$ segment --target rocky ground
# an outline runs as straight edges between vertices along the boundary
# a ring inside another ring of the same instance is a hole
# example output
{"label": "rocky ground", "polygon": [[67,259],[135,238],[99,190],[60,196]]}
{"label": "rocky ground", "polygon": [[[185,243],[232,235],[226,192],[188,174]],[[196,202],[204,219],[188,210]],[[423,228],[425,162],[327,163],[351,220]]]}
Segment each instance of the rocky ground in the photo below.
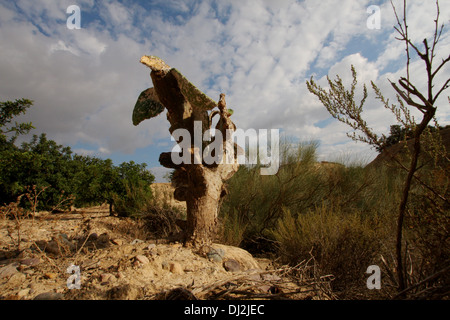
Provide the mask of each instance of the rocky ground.
{"label": "rocky ground", "polygon": [[301,278],[292,268],[276,266],[269,259],[256,259],[246,251],[239,248],[217,244],[197,249],[187,248],[178,243],[169,243],[165,241],[149,240],[139,221],[109,216],[107,207],[95,207],[88,210],[67,212],[62,214],[38,213],[33,218],[0,220],[0,299],[26,300],[31,299],[63,300],[82,299],[121,299],[204,299],[253,298],[262,299],[279,298],[302,299],[323,299],[328,297],[314,279]]}

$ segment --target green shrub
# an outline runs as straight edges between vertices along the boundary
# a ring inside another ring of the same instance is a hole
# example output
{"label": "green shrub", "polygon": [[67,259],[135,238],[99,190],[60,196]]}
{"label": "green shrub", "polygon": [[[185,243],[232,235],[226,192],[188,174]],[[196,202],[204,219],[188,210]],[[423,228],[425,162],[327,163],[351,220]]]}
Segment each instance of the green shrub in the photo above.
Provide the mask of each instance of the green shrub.
{"label": "green shrub", "polygon": [[140,182],[137,184],[126,184],[126,195],[122,196],[114,195],[115,210],[120,217],[129,217],[134,218],[141,223],[143,229],[149,238],[156,239],[166,238],[179,232],[182,231],[179,225],[179,220],[185,220],[186,212],[178,208],[171,206],[166,197],[162,194],[156,191],[155,195],[146,183]]}
{"label": "green shrub", "polygon": [[[174,236],[183,231],[184,223],[183,214],[180,210],[175,207],[166,206],[164,207],[154,205],[146,208],[146,209],[139,218],[144,222],[144,227],[146,231],[150,233],[152,239],[165,239],[171,236]],[[175,237],[174,239],[178,240],[182,240],[181,236],[179,239]]]}
{"label": "green shrub", "polygon": [[340,205],[322,205],[305,213],[294,216],[290,211],[286,210],[283,218],[279,220],[276,229],[272,232],[279,245],[280,257],[284,263],[296,264],[313,256],[316,261],[320,270],[320,275],[332,274],[335,279],[332,284],[334,291],[345,293],[359,287],[364,289],[366,276],[365,272],[368,266],[373,264],[379,251],[381,239],[378,232],[379,226],[376,220],[362,218],[361,213],[357,211],[351,212],[345,212]]}
{"label": "green shrub", "polygon": [[260,166],[241,166],[238,171],[228,182],[227,187],[229,192],[221,206],[220,215],[224,231],[228,233],[224,236],[226,243],[235,244],[244,241],[243,245],[247,246],[269,236],[269,231],[276,225],[276,221],[282,216],[282,208],[286,207],[298,210],[313,206],[318,196],[314,191],[323,182],[319,178],[320,174],[313,169],[316,159],[315,155],[316,145],[312,143],[293,145],[286,142],[280,146],[280,167],[277,175],[260,176]]}
{"label": "green shrub", "polygon": [[[345,166],[339,163],[317,162],[316,157],[317,144],[313,143],[293,145],[286,142],[280,145],[281,164],[277,174],[270,176],[261,176],[258,165],[252,168],[241,166],[238,171],[228,182],[228,194],[223,201],[220,212],[220,216],[223,226],[222,231],[227,233],[222,235],[223,241],[229,244],[239,244],[249,250],[273,249],[273,236],[271,232],[277,225],[278,220],[283,216],[284,209],[293,212],[306,212],[322,205],[330,205],[337,204],[348,209],[357,210],[365,216],[376,216],[383,212],[390,211],[395,203],[396,193],[392,191],[398,187],[398,183],[392,180],[385,172],[378,170],[367,170],[360,165],[349,165]],[[263,241],[263,246],[253,247]]]}
{"label": "green shrub", "polygon": [[[279,255],[281,262],[295,264],[313,256],[322,274],[334,274],[333,288],[344,298],[393,297],[398,286],[396,276],[396,237],[398,213],[406,172],[393,165],[371,166],[365,167],[361,164],[317,163],[315,154],[316,144],[299,144],[295,146],[285,143],[280,147],[282,160],[278,173],[272,176],[260,176],[259,166],[249,167],[241,166],[239,170],[228,182],[228,194],[224,199],[219,216],[222,223],[222,241],[227,244],[238,245],[255,254],[267,252]],[[407,286],[411,286],[445,269],[450,260],[449,214],[450,208],[447,200],[450,196],[448,166],[438,165],[428,161],[415,173],[420,180],[413,179],[403,230],[404,266]],[[450,280],[448,274],[436,277],[407,292],[410,297],[441,297]],[[365,272],[368,266],[374,264],[380,266],[382,273],[382,290],[367,290],[365,282],[368,276]]]}
{"label": "green shrub", "polygon": [[223,216],[220,226],[220,231],[219,233],[220,241],[229,245],[234,246],[240,246],[244,239],[244,235],[247,228],[247,224],[243,221],[239,220],[244,218],[237,213],[235,209],[230,212],[227,215]]}
{"label": "green shrub", "polygon": [[126,191],[125,195],[120,195],[114,194],[113,197],[114,206],[114,210],[118,215],[120,217],[138,217],[143,215],[147,210],[147,209],[153,205],[153,198],[151,190],[148,186],[141,182],[135,184],[124,184],[125,189]]}

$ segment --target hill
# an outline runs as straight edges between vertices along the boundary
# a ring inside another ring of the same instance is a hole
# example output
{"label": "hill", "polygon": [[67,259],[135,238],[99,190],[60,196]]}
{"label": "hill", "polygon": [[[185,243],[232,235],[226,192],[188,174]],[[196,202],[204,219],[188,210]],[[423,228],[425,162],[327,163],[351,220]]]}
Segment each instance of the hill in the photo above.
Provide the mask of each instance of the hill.
{"label": "hill", "polygon": [[[391,164],[394,162],[393,157],[398,155],[400,159],[405,160],[405,142],[401,142],[387,148],[380,153],[374,160],[367,165],[367,167],[378,167],[384,164]],[[443,144],[445,146],[447,153],[448,157],[450,154],[450,127],[440,130],[441,135]],[[409,139],[407,142],[407,146],[411,153],[413,149],[413,139]],[[423,160],[424,153],[421,154]]]}

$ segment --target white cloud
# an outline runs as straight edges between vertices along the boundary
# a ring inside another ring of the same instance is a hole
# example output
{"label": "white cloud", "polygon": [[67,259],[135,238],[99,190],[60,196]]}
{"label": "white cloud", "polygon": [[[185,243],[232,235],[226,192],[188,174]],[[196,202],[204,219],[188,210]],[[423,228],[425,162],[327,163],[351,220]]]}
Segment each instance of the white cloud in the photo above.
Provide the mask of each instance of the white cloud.
{"label": "white cloud", "polygon": [[82,148],[75,148],[74,147],[73,152],[79,155],[86,156],[95,156],[95,152],[94,150],[90,150]]}
{"label": "white cloud", "polygon": [[131,17],[129,10],[121,4],[119,3],[111,3],[107,5],[107,6],[110,18],[112,19],[111,23],[116,24],[122,25],[130,23]]}
{"label": "white cloud", "polygon": [[[363,151],[362,144],[356,145],[346,137],[347,127],[333,123],[323,129],[313,125],[330,117],[317,98],[306,90],[305,82],[315,70],[320,70],[323,84],[323,70],[328,70],[331,77],[339,73],[345,81],[350,79],[350,65],[355,64],[361,82],[376,81],[384,91],[392,93],[387,76],[392,80],[398,79],[404,70],[404,46],[394,39],[395,33],[392,26],[395,21],[389,3],[381,4],[382,22],[381,32],[366,29],[367,7],[371,1],[319,1],[222,1],[215,3],[207,1],[153,1],[151,5],[134,3],[125,5],[118,2],[95,3],[91,0],[79,1],[82,12],[99,13],[98,21],[82,21],[82,30],[69,30],[65,27],[66,9],[70,1],[52,2],[46,0],[32,1],[21,0],[16,3],[21,13],[11,4],[0,4],[0,49],[2,53],[0,64],[0,95],[3,100],[24,97],[36,100],[35,104],[26,116],[37,128],[63,144],[89,143],[97,150],[132,154],[137,148],[143,148],[169,138],[167,121],[164,115],[135,127],[131,123],[132,110],[139,93],[152,85],[148,70],[137,62],[142,54],[153,54],[161,57],[170,65],[178,69],[199,88],[217,101],[221,92],[226,93],[228,106],[234,110],[233,120],[241,128],[281,128],[286,134],[305,139],[318,139],[322,141],[321,154],[333,154],[343,145]],[[409,11],[411,32],[417,32],[418,39],[429,34],[435,2],[413,2]],[[386,132],[392,120],[376,101],[367,102],[367,115],[376,132]],[[378,46],[381,55],[370,60],[356,49],[350,52],[348,46],[355,37],[361,37]],[[414,79],[422,79],[423,67],[415,60],[411,67],[411,74]],[[450,37],[447,31],[442,37],[442,46],[438,52],[450,53]],[[441,3],[441,18],[445,18],[450,8],[448,1]],[[438,116],[449,119],[449,111],[439,109]],[[170,11],[174,15],[168,20]]]}
{"label": "white cloud", "polygon": [[173,170],[162,167],[153,167],[149,169],[151,173],[155,176],[155,182],[158,183],[165,183],[169,182],[166,177],[171,171]]}
{"label": "white cloud", "polygon": [[101,152],[108,154],[115,152],[133,153],[136,148],[146,146],[161,136],[161,128],[166,128],[162,120],[155,120],[151,126],[145,125],[136,128],[131,125],[131,115],[134,104],[140,92],[151,85],[148,74],[138,62],[140,57],[145,51],[145,44],[140,44],[123,36],[118,36],[115,41],[108,33],[95,29],[69,30],[65,28],[56,29],[50,38],[39,32],[31,22],[10,20],[0,29],[0,38],[2,54],[5,63],[0,63],[0,70],[3,75],[0,80],[0,94],[3,99],[29,98],[35,101],[34,105],[23,119],[31,120],[37,129],[32,133],[45,132],[59,143],[74,145],[78,143],[90,143],[97,146]]}
{"label": "white cloud", "polygon": [[57,42],[51,45],[50,46],[49,53],[52,54],[56,51],[66,51],[76,56],[79,56],[80,54],[79,50],[78,50],[75,48],[68,46],[64,41],[60,40],[57,41]]}

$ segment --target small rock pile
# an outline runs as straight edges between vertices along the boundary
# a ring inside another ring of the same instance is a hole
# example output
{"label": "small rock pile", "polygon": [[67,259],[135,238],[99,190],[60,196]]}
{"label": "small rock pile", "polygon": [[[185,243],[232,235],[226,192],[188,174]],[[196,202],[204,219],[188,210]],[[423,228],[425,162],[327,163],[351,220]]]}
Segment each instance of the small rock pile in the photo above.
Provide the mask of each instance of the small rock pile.
{"label": "small rock pile", "polygon": [[[56,256],[61,256],[69,254],[83,249],[88,250],[92,250],[108,248],[111,244],[109,235],[106,233],[101,234],[100,236],[96,233],[92,233],[85,237],[75,237],[74,239],[70,239],[66,234],[61,234],[52,237],[51,241],[41,240],[35,241],[34,246],[32,246],[32,249],[38,249],[43,252],[49,253]],[[122,241],[120,240],[115,240],[117,245],[117,241]]]}

